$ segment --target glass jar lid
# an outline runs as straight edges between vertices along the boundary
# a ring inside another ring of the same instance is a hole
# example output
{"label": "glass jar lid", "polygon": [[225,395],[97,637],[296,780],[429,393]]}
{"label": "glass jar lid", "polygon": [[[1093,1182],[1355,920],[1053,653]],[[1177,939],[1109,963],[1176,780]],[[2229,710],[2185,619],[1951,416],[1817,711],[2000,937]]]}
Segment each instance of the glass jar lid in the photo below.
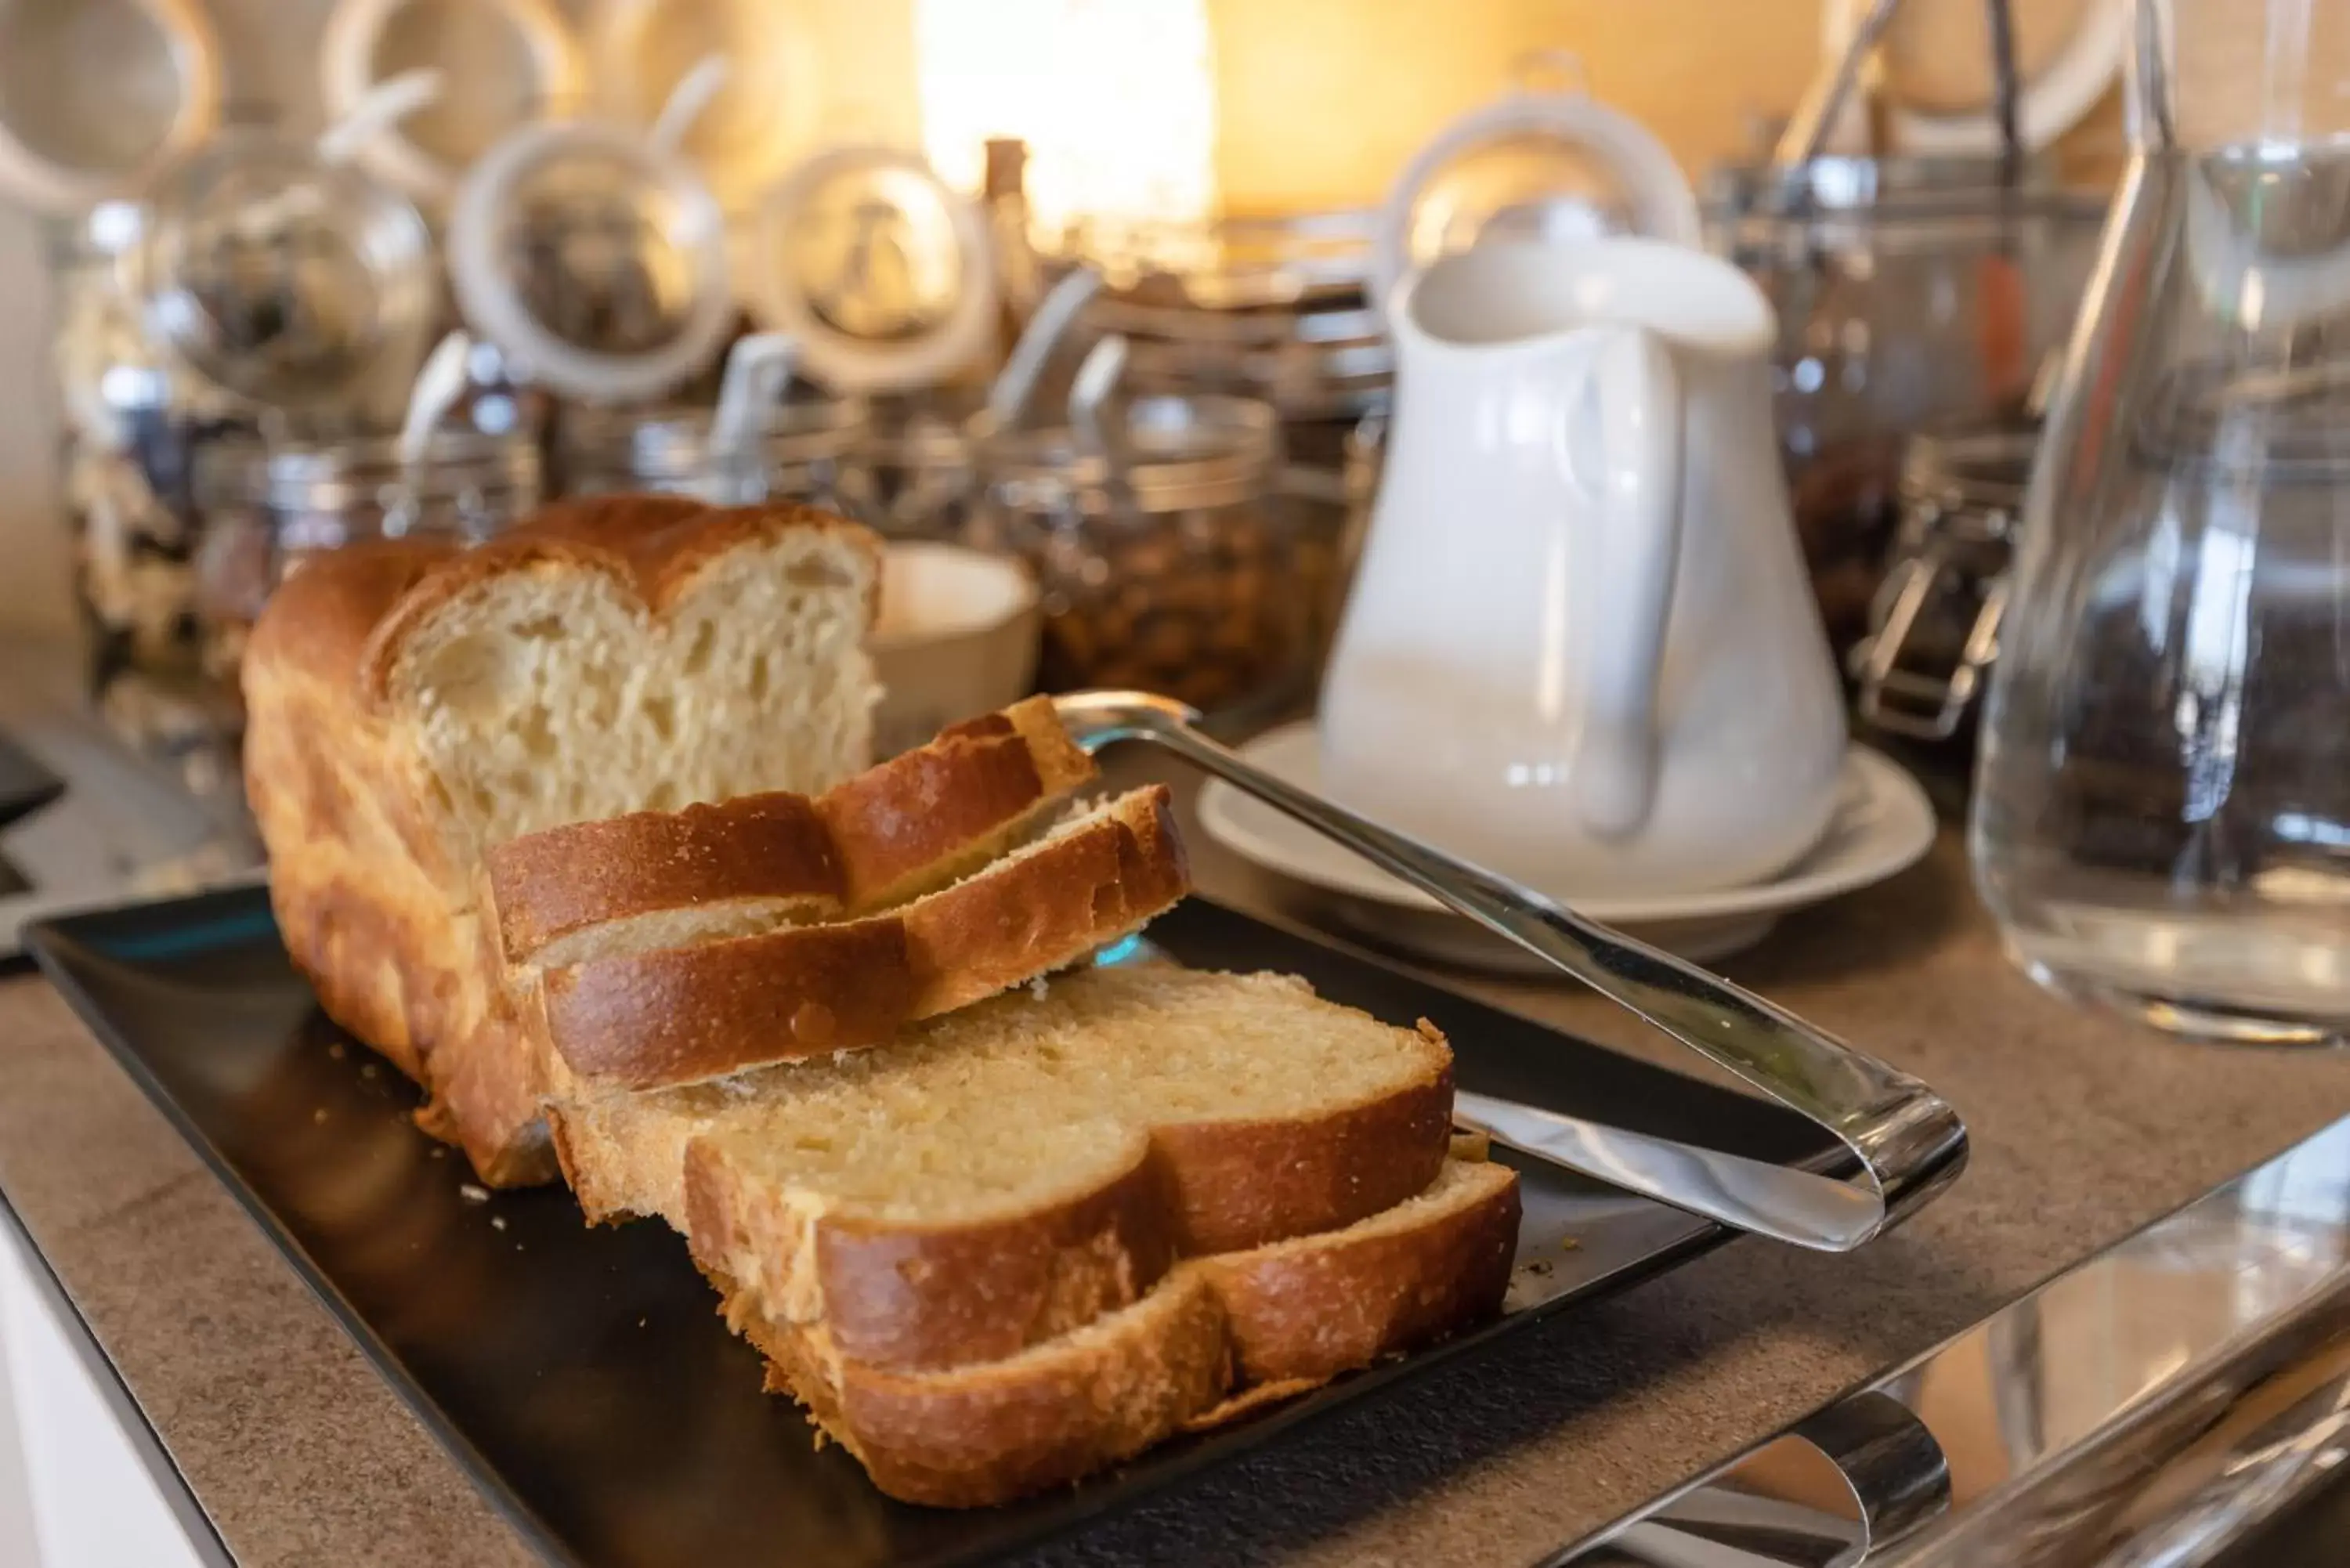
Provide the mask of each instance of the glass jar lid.
{"label": "glass jar lid", "polygon": [[167,172],[154,190],[145,253],[146,322],[161,341],[205,379],[260,407],[329,415],[357,404],[390,379],[405,381],[424,350],[439,297],[431,235],[418,212],[400,195],[355,168],[329,161],[311,147],[263,130],[227,131]]}
{"label": "glass jar lid", "polygon": [[0,196],[39,212],[73,216],[97,202],[140,189],[152,175],[201,144],[219,125],[222,88],[221,49],[204,11],[194,0],[15,0],[0,8]]}
{"label": "glass jar lid", "polygon": [[908,468],[952,468],[967,466],[974,460],[977,443],[972,425],[984,410],[984,399],[974,389],[955,389],[924,395],[877,397],[867,403],[868,418],[860,450],[875,462]]}
{"label": "glass jar lid", "polygon": [[1379,213],[1372,243],[1372,304],[1380,310],[1406,272],[1485,238],[1570,238],[1624,232],[1695,247],[1702,239],[1695,195],[1669,150],[1640,123],[1583,92],[1579,67],[1568,57],[1545,53],[1519,62],[1516,86],[1502,98],[1450,123],[1415,154],[1396,181]]}
{"label": "glass jar lid", "polygon": [[[1126,407],[1118,461],[1137,510],[1146,514],[1234,504],[1267,494],[1275,483],[1282,453],[1280,425],[1273,406],[1258,400],[1222,396],[1153,395],[1136,399]],[[982,454],[985,471],[1005,503],[1018,509],[1055,510],[1074,500],[1087,513],[1107,511],[1114,473],[1109,454],[1089,446],[1068,427],[1009,431],[988,440]]]}
{"label": "glass jar lid", "polygon": [[536,445],[519,431],[497,435],[451,428],[432,434],[419,462],[403,465],[393,437],[372,437],[272,446],[265,461],[261,490],[272,510],[285,514],[335,514],[377,510],[392,516],[474,496],[489,498],[515,492],[536,493],[540,471]]}
{"label": "glass jar lid", "polygon": [[853,147],[828,151],[801,164],[761,202],[750,295],[762,325],[796,339],[803,366],[816,380],[847,392],[904,390],[941,382],[978,362],[989,350],[996,325],[998,291],[984,220],[977,206],[945,186],[919,157],[882,147]]}
{"label": "glass jar lid", "polygon": [[525,124],[572,110],[585,92],[585,71],[571,32],[550,0],[340,0],[330,16],[320,46],[322,82],[329,120],[339,120],[355,111],[382,82],[405,71],[428,67],[440,74],[439,98],[369,139],[355,153],[363,168],[436,212],[449,204],[464,171],[502,139]]}
{"label": "glass jar lid", "polygon": [[590,122],[528,126],[502,141],[470,172],[459,192],[449,223],[448,261],[458,304],[470,328],[502,352],[523,376],[584,402],[622,404],[660,399],[711,366],[734,323],[723,213],[707,185],[685,161],[638,132]]}
{"label": "glass jar lid", "polygon": [[714,410],[704,407],[668,406],[648,409],[591,408],[569,411],[563,421],[559,441],[568,461],[590,462],[605,470],[619,464],[631,478],[674,483],[706,473],[721,462],[746,461],[776,467],[844,457],[858,448],[866,429],[867,409],[860,400],[810,397],[784,402],[766,413],[749,452],[722,455],[712,448]]}

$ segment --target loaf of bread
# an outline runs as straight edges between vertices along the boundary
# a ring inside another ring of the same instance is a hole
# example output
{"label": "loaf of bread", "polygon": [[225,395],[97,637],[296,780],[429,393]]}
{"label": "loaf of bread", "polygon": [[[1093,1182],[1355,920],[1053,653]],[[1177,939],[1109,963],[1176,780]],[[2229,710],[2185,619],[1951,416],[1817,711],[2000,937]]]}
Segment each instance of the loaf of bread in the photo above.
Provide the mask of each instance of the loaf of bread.
{"label": "loaf of bread", "polygon": [[1451,1054],[1434,1030],[1401,1031],[1321,1001],[1295,979],[1123,966],[1079,971],[911,1028],[889,1047],[655,1094],[583,1094],[551,1113],[566,1171],[591,1218],[656,1212],[679,1228],[725,1296],[729,1320],[768,1354],[777,1377],[893,1496],[937,1504],[992,1502],[1088,1472],[1246,1399],[1307,1386],[1451,1331],[1499,1305],[1515,1242],[1518,1195],[1512,1172],[1480,1161],[1450,1161]]}

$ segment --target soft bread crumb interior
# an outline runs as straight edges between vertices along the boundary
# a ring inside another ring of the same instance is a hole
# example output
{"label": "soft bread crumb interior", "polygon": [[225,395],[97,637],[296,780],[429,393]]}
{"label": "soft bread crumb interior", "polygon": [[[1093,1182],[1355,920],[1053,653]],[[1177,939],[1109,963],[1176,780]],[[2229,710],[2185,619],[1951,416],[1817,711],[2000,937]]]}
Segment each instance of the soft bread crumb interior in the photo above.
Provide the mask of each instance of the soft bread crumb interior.
{"label": "soft bread crumb interior", "polygon": [[659,618],[605,573],[550,565],[501,575],[452,599],[410,638],[391,675],[394,702],[411,717],[462,855],[544,827],[769,790],[821,792],[867,763],[876,681],[863,643],[872,587],[870,556],[836,532],[807,528],[729,552],[702,568],[685,592]]}
{"label": "soft bread crumb interior", "polygon": [[1087,969],[914,1026],[888,1046],[743,1074],[703,1085],[598,1103],[598,1127],[614,1142],[610,1205],[683,1220],[680,1170],[684,1145],[694,1138],[745,1181],[815,1195],[827,1210],[887,1223],[961,1223],[1017,1214],[1072,1191],[1090,1189],[1140,1158],[1151,1126],[1320,1115],[1424,1082],[1449,1060],[1442,1044],[1317,1000],[1305,981],[1289,976],[1222,974],[1158,966]]}
{"label": "soft bread crumb interior", "polygon": [[546,941],[530,955],[525,967],[537,970],[552,969],[600,958],[692,946],[705,942],[761,934],[785,927],[837,918],[839,906],[827,897],[730,898],[631,916],[584,928]]}

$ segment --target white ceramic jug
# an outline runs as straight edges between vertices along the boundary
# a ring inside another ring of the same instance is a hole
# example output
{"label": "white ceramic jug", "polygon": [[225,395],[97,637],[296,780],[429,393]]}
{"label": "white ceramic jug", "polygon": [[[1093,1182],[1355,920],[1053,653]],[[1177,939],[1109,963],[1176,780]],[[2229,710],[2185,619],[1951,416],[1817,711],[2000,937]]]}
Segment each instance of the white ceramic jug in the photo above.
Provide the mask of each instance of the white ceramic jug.
{"label": "white ceramic jug", "polygon": [[1357,810],[1561,897],[1703,891],[1764,879],[1812,846],[1831,816],[1846,737],[1841,694],[1795,537],[1772,424],[1768,360],[1774,323],[1764,297],[1738,269],[1701,253],[1650,240],[1481,244],[1405,279],[1388,306],[1399,369],[1389,452],[1365,555],[1333,658],[1320,715],[1324,787]]}

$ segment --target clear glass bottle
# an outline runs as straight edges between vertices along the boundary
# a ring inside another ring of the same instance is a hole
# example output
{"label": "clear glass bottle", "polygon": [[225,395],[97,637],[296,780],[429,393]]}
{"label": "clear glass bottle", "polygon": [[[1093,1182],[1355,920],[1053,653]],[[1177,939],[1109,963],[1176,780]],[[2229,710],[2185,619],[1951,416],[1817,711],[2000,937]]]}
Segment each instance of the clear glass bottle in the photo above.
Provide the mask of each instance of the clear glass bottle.
{"label": "clear glass bottle", "polygon": [[2135,150],[2032,480],[1986,721],[1970,833],[1977,882],[2018,962],[2052,989],[2115,1004],[2171,1031],[2216,1039],[2310,1043],[2350,1039],[2350,9],[2294,0],[2139,0],[2131,105]]}

